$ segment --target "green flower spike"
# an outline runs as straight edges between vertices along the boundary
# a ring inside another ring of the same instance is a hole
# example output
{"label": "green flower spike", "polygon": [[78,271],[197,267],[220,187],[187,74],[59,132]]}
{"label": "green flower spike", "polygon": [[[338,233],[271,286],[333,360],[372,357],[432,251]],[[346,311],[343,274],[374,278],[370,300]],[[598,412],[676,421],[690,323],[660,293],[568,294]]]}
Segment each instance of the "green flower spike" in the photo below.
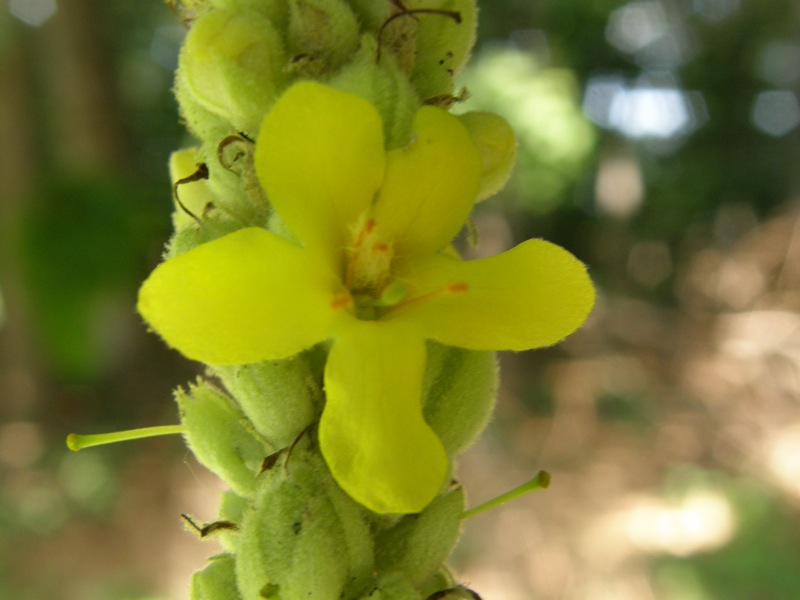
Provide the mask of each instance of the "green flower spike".
{"label": "green flower spike", "polygon": [[522,350],[555,344],[582,324],[594,303],[594,291],[583,265],[564,249],[541,240],[529,240],[496,257],[464,262],[446,250],[476,201],[482,167],[480,155],[466,129],[456,117],[437,107],[425,106],[415,114],[413,141],[406,147],[385,152],[381,119],[374,106],[361,98],[311,81],[291,86],[267,115],[258,138],[255,157],[258,176],[273,206],[295,238],[290,240],[260,228],[247,228],[202,245],[160,265],[141,287],[138,309],[166,342],[191,358],[213,364],[242,364],[289,357],[325,340],[332,341],[324,375],[326,399],[319,427],[320,449],[337,483],[353,498],[376,513],[416,513],[426,507],[445,484],[449,461],[441,443],[423,417],[421,404],[426,339],[473,350]]}

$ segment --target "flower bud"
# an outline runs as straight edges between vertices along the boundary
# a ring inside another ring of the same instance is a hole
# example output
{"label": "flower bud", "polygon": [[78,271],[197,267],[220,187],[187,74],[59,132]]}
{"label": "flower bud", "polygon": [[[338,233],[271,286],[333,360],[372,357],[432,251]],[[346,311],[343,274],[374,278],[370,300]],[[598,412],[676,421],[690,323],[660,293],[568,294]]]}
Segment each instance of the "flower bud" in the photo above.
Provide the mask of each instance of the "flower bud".
{"label": "flower bud", "polygon": [[516,141],[513,130],[506,120],[496,114],[487,112],[472,111],[457,116],[467,128],[481,155],[482,161],[482,170],[478,200],[483,200],[493,195],[503,187],[509,178],[516,156]]}
{"label": "flower bud", "polygon": [[176,76],[174,90],[181,116],[191,133],[199,139],[220,139],[229,133],[232,127],[229,121],[218,114],[210,112],[197,100],[192,89],[188,84],[183,69],[179,66]]}
{"label": "flower bud", "polygon": [[437,498],[422,513],[404,516],[395,526],[379,535],[376,546],[376,561],[379,571],[403,573],[414,586],[418,587],[432,579],[450,554],[459,536],[464,508],[464,495],[460,487]]}
{"label": "flower bud", "polygon": [[406,577],[401,573],[393,572],[382,575],[379,579],[375,587],[367,594],[361,597],[359,600],[425,600],[425,598]]}
{"label": "flower bud", "polygon": [[237,590],[235,574],[235,558],[228,554],[222,554],[210,558],[205,568],[194,573],[191,580],[190,600],[242,600]]}
{"label": "flower bud", "polygon": [[254,492],[256,476],[263,458],[272,451],[261,443],[247,427],[245,418],[226,395],[202,379],[190,387],[188,393],[180,389],[176,393],[187,444],[200,462],[220,477],[240,496],[249,496]]}
{"label": "flower bud", "polygon": [[378,64],[375,59],[377,46],[374,36],[364,36],[358,53],[338,74],[328,81],[329,85],[343,91],[358,95],[366,99],[376,107],[382,118],[387,149],[405,146],[410,141],[414,116],[420,105],[420,100],[405,74],[400,71],[392,61],[383,60]]}
{"label": "flower bud", "polygon": [[294,56],[301,55],[312,61],[321,61],[320,65],[314,68],[322,73],[327,73],[337,68],[359,48],[359,26],[354,14],[343,0],[289,0],[288,48]]}
{"label": "flower bud", "polygon": [[259,12],[269,19],[278,29],[284,29],[287,21],[288,11],[287,0],[210,0],[211,4],[216,8],[226,10],[230,12]]}
{"label": "flower bud", "polygon": [[368,0],[348,0],[349,5],[357,17],[362,26],[362,30],[377,33],[380,28],[391,15],[393,8],[391,0],[382,1]]}
{"label": "flower bud", "polygon": [[[242,522],[250,504],[249,499],[238,495],[228,490],[222,493],[218,514],[219,520],[234,523],[238,525]],[[234,554],[238,548],[239,534],[239,529],[232,529],[227,531],[223,531],[216,537],[224,549]]]}
{"label": "flower bud", "polygon": [[320,385],[316,379],[307,353],[288,359],[230,367],[215,367],[214,371],[258,432],[277,449],[288,447],[305,428],[317,419],[322,404]]}
{"label": "flower bud", "polygon": [[195,21],[186,38],[179,60],[179,89],[190,92],[198,104],[211,113],[222,117],[232,125],[229,134],[238,131],[255,135],[271,103],[285,85],[286,78],[283,70],[286,60],[282,38],[269,19],[256,12],[232,12],[216,10],[205,14]]}
{"label": "flower bud", "polygon": [[252,508],[241,523],[239,546],[237,552],[237,578],[242,598],[313,598],[317,600],[336,600],[353,596],[352,590],[367,587],[366,578],[373,570],[370,530],[362,516],[363,511],[347,498],[348,504],[331,502],[330,493],[345,494],[335,486],[320,457],[295,450],[287,459],[289,463],[280,463],[261,475],[259,488]]}
{"label": "flower bud", "polygon": [[424,383],[424,414],[427,421],[439,437],[449,456],[454,456],[464,450],[485,428],[493,408],[496,392],[497,367],[494,353],[482,351],[467,350],[445,346],[428,341],[426,369]]}
{"label": "flower bud", "polygon": [[474,0],[427,0],[423,2],[408,3],[409,9],[418,8],[447,11],[458,16],[457,20],[445,14],[427,13],[418,15],[418,27],[416,35],[416,60],[412,75],[412,81],[422,99],[428,99],[453,94],[453,77],[459,73],[468,59],[475,40],[477,21],[477,9]]}

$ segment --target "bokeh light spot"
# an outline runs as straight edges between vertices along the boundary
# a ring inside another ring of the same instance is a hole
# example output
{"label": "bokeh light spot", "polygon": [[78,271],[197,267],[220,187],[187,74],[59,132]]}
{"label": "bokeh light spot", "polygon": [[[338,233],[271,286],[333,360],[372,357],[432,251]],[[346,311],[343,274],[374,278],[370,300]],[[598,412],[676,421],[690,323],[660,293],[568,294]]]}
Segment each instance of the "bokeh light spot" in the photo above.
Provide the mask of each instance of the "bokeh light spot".
{"label": "bokeh light spot", "polygon": [[709,21],[721,21],[739,10],[741,2],[740,0],[693,0],[692,5],[695,12],[704,18]]}
{"label": "bokeh light spot", "polygon": [[668,22],[663,7],[660,2],[649,0],[645,1],[632,2],[612,12],[609,18],[606,33],[606,38],[612,45],[625,52],[634,53],[655,42],[668,32]]}
{"label": "bokeh light spot", "polygon": [[32,466],[42,453],[43,448],[41,432],[37,424],[25,422],[18,422],[5,425],[0,428],[0,460],[11,467],[23,469]]}
{"label": "bokeh light spot", "polygon": [[765,45],[759,54],[758,69],[759,75],[766,81],[777,87],[789,87],[800,81],[800,44],[795,42],[779,41],[774,41]]}
{"label": "bokeh light spot", "polygon": [[26,24],[37,27],[41,26],[54,16],[57,11],[57,7],[56,0],[9,0],[8,7],[10,14]]}
{"label": "bokeh light spot", "polygon": [[641,170],[638,162],[634,156],[615,155],[603,159],[600,165],[595,182],[595,192],[597,207],[599,211],[610,216],[621,219],[628,218],[638,211],[642,203],[644,192],[644,185]]}
{"label": "bokeh light spot", "polygon": [[776,137],[780,137],[788,133],[800,124],[800,104],[795,93],[787,90],[770,90],[758,94],[753,105],[751,116],[753,124],[763,132]]}

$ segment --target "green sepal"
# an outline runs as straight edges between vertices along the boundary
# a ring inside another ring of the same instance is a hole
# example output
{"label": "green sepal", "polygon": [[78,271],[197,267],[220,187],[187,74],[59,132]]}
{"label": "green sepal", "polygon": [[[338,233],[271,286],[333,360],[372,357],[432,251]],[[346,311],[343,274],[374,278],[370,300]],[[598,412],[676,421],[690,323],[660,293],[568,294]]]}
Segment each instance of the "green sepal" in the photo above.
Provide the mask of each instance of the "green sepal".
{"label": "green sepal", "polygon": [[254,161],[254,144],[237,133],[208,141],[201,147],[201,156],[210,171],[206,185],[216,198],[215,204],[219,213],[246,226],[266,226],[270,213],[268,201],[255,172]]}
{"label": "green sepal", "polygon": [[386,2],[371,0],[348,0],[349,5],[358,18],[363,30],[377,33],[378,30],[390,15],[393,9],[391,1],[387,0]]}
{"label": "green sepal", "polygon": [[199,379],[196,384],[190,385],[188,392],[178,388],[175,394],[184,428],[187,444],[200,462],[220,477],[240,496],[248,496],[254,493],[257,474],[264,457],[271,451],[256,436],[242,414],[228,396],[205,381]]}
{"label": "green sepal", "polygon": [[194,573],[191,579],[190,590],[190,600],[242,600],[236,584],[235,569],[235,557],[229,554],[220,554],[210,558],[208,564],[201,570]]}
{"label": "green sepal", "polygon": [[258,432],[277,450],[292,445],[300,433],[318,418],[322,403],[321,383],[314,367],[314,349],[289,359],[236,366],[215,366],[213,370]]}
{"label": "green sepal", "polygon": [[424,600],[425,597],[420,593],[404,574],[396,572],[382,574],[374,588],[367,594],[359,598],[359,600]]}
{"label": "green sepal", "polygon": [[485,428],[493,410],[497,386],[497,366],[495,354],[491,352],[466,350],[442,345],[434,342],[428,342],[426,368],[423,386],[423,409],[426,420],[439,437],[449,456],[453,457],[468,447]]}
{"label": "green sepal", "polygon": [[465,500],[463,490],[459,487],[437,498],[421,513],[403,516],[393,528],[379,534],[376,545],[376,562],[380,572],[402,572],[414,586],[421,586],[435,576],[451,552],[459,537]]}
{"label": "green sepal", "polygon": [[482,161],[482,169],[478,200],[483,200],[497,193],[506,183],[511,173],[515,161],[517,145],[513,130],[508,122],[503,118],[493,113],[478,111],[471,111],[457,116],[469,132],[481,155]]}
{"label": "green sepal", "polygon": [[376,107],[382,118],[387,150],[407,145],[411,138],[413,119],[421,104],[420,99],[411,85],[407,76],[389,59],[376,63],[377,43],[372,35],[364,35],[358,53],[338,74],[329,80],[327,84],[346,92],[358,95],[366,99]]}
{"label": "green sepal", "polygon": [[164,260],[168,260],[186,252],[200,245],[214,240],[239,230],[244,226],[240,221],[230,219],[225,215],[221,215],[217,209],[205,213],[199,222],[190,223],[176,230],[167,244],[164,254]]}
{"label": "green sepal", "polygon": [[449,570],[443,566],[422,584],[419,588],[423,594],[423,598],[428,598],[432,595],[443,590],[449,589],[455,586],[455,580]]}
{"label": "green sepal", "polygon": [[[289,457],[261,475],[259,488],[251,509],[246,515],[241,525],[237,560],[237,579],[243,597],[257,599],[262,590],[269,589],[273,597],[282,599],[311,598],[318,600],[338,600],[359,595],[367,586],[368,577],[374,570],[370,531],[361,509],[338,489],[319,456],[296,450]],[[331,493],[340,494],[350,505],[350,509],[342,510],[344,503],[331,501]],[[355,546],[351,541],[355,539],[360,540]]]}
{"label": "green sepal", "polygon": [[187,81],[183,70],[179,66],[175,78],[174,92],[182,119],[189,130],[194,136],[202,140],[213,139],[221,139],[232,131],[233,126],[227,118],[210,111],[198,101]]}
{"label": "green sepal", "polygon": [[285,28],[288,17],[288,11],[287,0],[209,0],[214,7],[232,12],[259,12],[269,19],[275,25],[277,29],[282,30]]}
{"label": "green sepal", "polygon": [[412,75],[412,81],[420,96],[426,100],[453,94],[453,77],[463,69],[475,42],[477,19],[477,9],[475,0],[418,0],[405,3],[408,9],[420,8],[452,11],[460,14],[460,24],[448,16],[433,14],[418,14],[418,27],[416,37],[416,60]]}
{"label": "green sepal", "polygon": [[270,20],[257,12],[233,12],[214,10],[203,15],[193,23],[182,48],[179,61],[180,92],[189,91],[196,101],[208,111],[223,118],[230,123],[232,132],[245,132],[254,137],[270,105],[287,84],[284,69],[286,58],[283,39]]}
{"label": "green sepal", "polygon": [[304,56],[313,62],[322,62],[318,68],[322,74],[331,72],[340,66],[359,48],[359,25],[355,15],[346,3],[341,0],[289,0],[288,51],[295,57]]}
{"label": "green sepal", "polygon": [[[239,525],[243,520],[249,506],[250,502],[248,498],[240,496],[229,490],[222,493],[218,514],[219,521],[227,521]],[[239,534],[239,530],[221,531],[217,538],[225,550],[234,554],[238,548]]]}

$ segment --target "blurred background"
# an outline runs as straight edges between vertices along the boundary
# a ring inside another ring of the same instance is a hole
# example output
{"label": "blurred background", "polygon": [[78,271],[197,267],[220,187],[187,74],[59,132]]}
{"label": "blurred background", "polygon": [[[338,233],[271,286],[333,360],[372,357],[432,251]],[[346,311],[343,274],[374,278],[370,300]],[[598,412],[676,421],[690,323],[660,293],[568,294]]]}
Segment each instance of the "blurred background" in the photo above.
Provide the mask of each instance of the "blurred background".
{"label": "blurred background", "polygon": [[[488,600],[794,600],[800,597],[800,7],[795,0],[584,0],[488,0],[481,3],[480,45],[462,81],[472,96],[460,109],[488,109],[504,115],[518,132],[520,154],[514,177],[502,193],[477,207],[478,255],[494,254],[530,236],[561,243],[588,264],[598,288],[598,304],[586,327],[556,348],[502,356],[502,385],[494,422],[463,460],[459,472],[473,505],[517,486],[543,467],[553,474],[553,486],[468,520],[452,565],[460,579]],[[195,376],[198,369],[148,334],[134,310],[136,287],[157,262],[168,233],[171,204],[166,162],[170,151],[188,143],[169,89],[184,28],[163,3],[90,0],[1,0],[0,21],[0,598],[14,600],[182,600],[190,573],[218,548],[183,531],[181,511],[212,521],[221,485],[191,458],[178,438],[164,438],[70,453],[62,441],[71,430],[85,433],[173,423],[177,417],[171,391]]]}

